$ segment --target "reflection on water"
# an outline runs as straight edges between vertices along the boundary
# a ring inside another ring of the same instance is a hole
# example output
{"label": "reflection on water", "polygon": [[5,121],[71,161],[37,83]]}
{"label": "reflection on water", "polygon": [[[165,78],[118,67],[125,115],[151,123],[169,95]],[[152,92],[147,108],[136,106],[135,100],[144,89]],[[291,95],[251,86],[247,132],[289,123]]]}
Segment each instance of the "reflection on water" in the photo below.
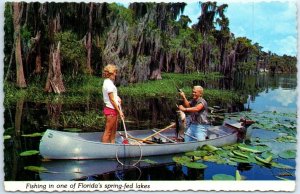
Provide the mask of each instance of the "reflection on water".
{"label": "reflection on water", "polygon": [[284,89],[280,87],[279,88],[266,91],[259,93],[255,98],[255,100],[251,99],[251,101],[247,103],[247,107],[258,112],[268,111],[287,112],[296,112],[297,108],[296,103],[297,94],[296,90],[292,89]]}
{"label": "reflection on water", "polygon": [[246,108],[257,112],[269,111],[286,112],[297,112],[297,106],[296,104],[297,100],[297,93],[296,89],[297,83],[297,79],[296,75],[284,75],[280,77],[276,76],[274,77],[270,76],[265,78],[266,82],[270,84],[266,87],[260,92],[256,94],[250,94],[246,104],[245,105]]}
{"label": "reflection on water", "polygon": [[[22,98],[17,104],[6,107],[5,112],[5,122],[4,124],[5,132],[12,137],[4,142],[4,168],[6,181],[15,180],[75,180],[79,179],[88,180],[118,180],[120,179],[131,180],[211,180],[215,173],[232,174],[238,168],[250,180],[274,180],[274,169],[268,169],[264,168],[262,173],[258,173],[262,170],[260,166],[240,164],[236,167],[207,162],[208,168],[204,170],[191,169],[176,165],[171,160],[160,162],[156,165],[151,165],[144,162],[137,168],[123,168],[115,161],[106,160],[102,161],[42,161],[38,155],[25,157],[20,157],[19,153],[28,150],[38,150],[40,137],[23,137],[22,134],[30,134],[38,132],[42,133],[48,128],[78,127],[76,123],[72,125],[68,125],[68,119],[78,117],[78,121],[83,118],[74,113],[74,112],[86,115],[92,112],[101,115],[100,110],[102,106],[102,102],[88,102],[84,104],[69,105],[61,104],[42,104],[27,102]],[[249,109],[255,112],[269,111],[286,112],[296,112],[296,75],[276,75],[273,77],[265,75],[254,76],[236,75],[236,79],[223,79],[208,83],[200,82],[207,88],[229,89],[237,91],[243,96],[249,96],[248,102],[244,102],[245,109]],[[135,99],[124,96],[126,104],[124,108],[128,117],[127,128],[131,130],[135,129],[158,128],[165,126],[175,119],[174,109],[172,105],[176,103],[176,99],[159,98],[145,99]],[[24,170],[24,166],[43,166],[53,173],[38,173]],[[98,128],[85,128],[92,131],[102,129],[104,122],[98,117]],[[252,136],[265,134],[260,131],[253,131]],[[90,120],[84,120],[87,125],[96,118],[92,115]],[[287,160],[288,164],[295,166],[295,160]],[[162,160],[158,156],[155,160]],[[221,104],[216,104],[210,103],[211,106]],[[230,110],[243,110],[239,108]],[[237,106],[235,105],[225,105],[228,106]]]}

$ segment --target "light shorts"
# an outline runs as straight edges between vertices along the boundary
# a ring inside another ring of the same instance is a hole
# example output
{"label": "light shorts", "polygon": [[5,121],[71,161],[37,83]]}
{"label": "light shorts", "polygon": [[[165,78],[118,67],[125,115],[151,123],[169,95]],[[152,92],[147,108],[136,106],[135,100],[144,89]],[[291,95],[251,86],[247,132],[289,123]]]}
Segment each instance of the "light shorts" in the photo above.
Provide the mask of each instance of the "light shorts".
{"label": "light shorts", "polygon": [[[210,126],[206,124],[191,124],[187,129],[186,133],[189,134],[185,135],[185,142],[194,141],[196,141],[196,139],[192,138],[194,137],[197,138],[198,141],[205,140],[207,135],[207,128]],[[189,136],[187,136],[189,135],[191,135]],[[191,136],[193,136],[191,137],[190,136]]]}

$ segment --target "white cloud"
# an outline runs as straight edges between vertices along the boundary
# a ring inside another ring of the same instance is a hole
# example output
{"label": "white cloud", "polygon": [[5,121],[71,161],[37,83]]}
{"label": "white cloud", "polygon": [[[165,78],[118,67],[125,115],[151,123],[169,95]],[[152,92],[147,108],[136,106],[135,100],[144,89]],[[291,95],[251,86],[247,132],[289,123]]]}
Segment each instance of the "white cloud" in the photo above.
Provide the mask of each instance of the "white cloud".
{"label": "white cloud", "polygon": [[235,35],[235,37],[246,37],[247,36],[247,32],[242,26],[238,26],[240,27],[236,28],[234,33]]}
{"label": "white cloud", "polygon": [[278,90],[274,96],[273,94],[272,100],[274,100],[280,103],[281,103],[282,106],[287,107],[288,105],[293,103],[296,102],[297,93],[296,90],[285,90],[280,87],[279,89],[278,87]]}
{"label": "white cloud", "polygon": [[251,2],[247,3],[231,3],[226,14],[230,21],[230,28],[233,33],[237,36],[245,36],[250,39],[251,39],[253,43],[257,42],[262,46],[264,51],[270,51],[277,54],[281,55],[286,54],[295,56],[297,51],[296,47],[297,47],[297,24],[296,15],[297,11],[295,2],[260,2],[258,3]]}
{"label": "white cloud", "polygon": [[290,55],[296,56],[296,51],[297,41],[296,37],[290,36],[287,37],[279,40],[274,41],[274,46],[278,48],[278,54],[281,55],[285,54]]}

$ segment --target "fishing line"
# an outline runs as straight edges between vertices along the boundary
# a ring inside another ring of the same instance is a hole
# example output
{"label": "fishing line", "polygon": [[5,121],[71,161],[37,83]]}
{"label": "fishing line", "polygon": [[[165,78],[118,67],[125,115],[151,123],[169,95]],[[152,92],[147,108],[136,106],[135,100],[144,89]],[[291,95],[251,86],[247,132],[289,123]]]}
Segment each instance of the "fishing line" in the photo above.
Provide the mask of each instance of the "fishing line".
{"label": "fishing line", "polygon": [[[178,92],[182,92],[182,91],[177,85],[175,81],[172,77],[173,76],[168,77],[170,78],[173,83],[173,84]],[[161,70],[164,70],[165,73],[167,73],[166,68],[165,70],[165,66],[164,68],[163,65]]]}

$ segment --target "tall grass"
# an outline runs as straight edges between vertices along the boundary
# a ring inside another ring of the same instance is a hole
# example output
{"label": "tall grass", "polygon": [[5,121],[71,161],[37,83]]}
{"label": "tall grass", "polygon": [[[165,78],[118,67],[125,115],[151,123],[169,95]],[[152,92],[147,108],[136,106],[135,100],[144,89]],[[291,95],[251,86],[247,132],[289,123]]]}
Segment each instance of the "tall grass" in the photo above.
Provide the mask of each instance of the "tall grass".
{"label": "tall grass", "polygon": [[[18,101],[18,99],[22,98],[28,101],[44,103],[51,102],[56,102],[68,104],[87,102],[102,98],[102,88],[103,78],[95,76],[83,76],[75,78],[67,77],[64,79],[67,92],[61,95],[44,93],[42,84],[37,82],[32,83],[25,89],[19,89],[10,83],[4,83],[5,99],[5,106]],[[125,86],[120,86],[118,89],[120,96],[128,96],[140,98],[153,98],[168,97],[172,98],[178,94],[177,88],[181,88],[187,95],[191,94],[191,90],[194,80],[205,80],[206,83],[220,77],[220,75],[216,73],[205,74],[201,73],[184,74],[174,73],[163,73],[161,80],[151,80],[140,83],[136,83]],[[241,102],[243,99],[237,94],[230,91],[204,88],[205,90],[204,96],[207,100],[233,102]]]}

